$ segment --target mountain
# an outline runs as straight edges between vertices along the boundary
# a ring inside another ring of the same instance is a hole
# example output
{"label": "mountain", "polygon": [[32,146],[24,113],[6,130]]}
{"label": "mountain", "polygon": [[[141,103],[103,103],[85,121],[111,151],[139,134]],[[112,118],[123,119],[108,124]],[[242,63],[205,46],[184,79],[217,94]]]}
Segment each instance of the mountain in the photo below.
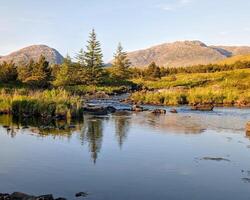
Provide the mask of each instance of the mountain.
{"label": "mountain", "polygon": [[52,64],[59,64],[63,62],[63,56],[56,50],[45,45],[32,45],[19,50],[10,54],[6,56],[0,56],[0,63],[4,61],[9,62],[13,60],[16,64],[29,62],[29,60],[34,59],[32,60],[37,61],[41,55],[45,56],[46,60]]}
{"label": "mountain", "polygon": [[147,49],[131,52],[128,53],[128,57],[133,65],[131,66],[143,67],[148,66],[153,60],[157,64],[161,66],[177,67],[184,66],[188,66],[200,64],[205,64],[216,63],[229,57],[237,55],[241,55],[250,54],[250,47],[222,46],[208,46],[200,41],[179,41],[172,43],[167,43],[151,47]]}

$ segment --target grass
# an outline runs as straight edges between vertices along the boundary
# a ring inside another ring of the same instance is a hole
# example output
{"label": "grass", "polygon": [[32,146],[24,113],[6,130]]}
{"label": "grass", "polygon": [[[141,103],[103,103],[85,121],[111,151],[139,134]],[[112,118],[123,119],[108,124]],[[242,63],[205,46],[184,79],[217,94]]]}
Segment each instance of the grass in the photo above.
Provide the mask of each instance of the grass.
{"label": "grass", "polygon": [[241,61],[239,62],[244,62],[248,61],[249,63],[250,59],[250,55],[236,55],[238,56],[234,56],[226,59],[219,62],[218,64],[223,64],[221,65],[228,64],[226,65],[236,64],[234,63]]}
{"label": "grass", "polygon": [[165,77],[157,81],[150,81],[139,79],[133,81],[138,84],[141,84],[154,91],[138,92],[132,94],[131,99],[138,102],[149,104],[174,105],[186,104],[205,103],[209,103],[229,105],[250,105],[250,69],[239,70],[235,70],[223,72],[207,73],[182,74],[178,74],[174,76]]}
{"label": "grass", "polygon": [[23,89],[17,90],[19,89],[8,90],[2,89],[0,92],[0,113],[12,113],[15,115],[24,115],[37,116],[50,117],[58,115],[67,117],[71,118],[76,117],[80,114],[82,106],[82,101],[80,96],[76,96],[64,90],[56,90],[32,91]]}

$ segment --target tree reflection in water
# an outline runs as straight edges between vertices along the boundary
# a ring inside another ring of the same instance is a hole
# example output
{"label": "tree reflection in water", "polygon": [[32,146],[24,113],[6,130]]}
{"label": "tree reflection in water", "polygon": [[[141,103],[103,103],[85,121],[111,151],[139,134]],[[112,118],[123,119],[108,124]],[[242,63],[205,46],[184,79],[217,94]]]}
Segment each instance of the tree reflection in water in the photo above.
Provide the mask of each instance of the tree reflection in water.
{"label": "tree reflection in water", "polygon": [[121,149],[124,142],[127,137],[128,131],[129,131],[130,123],[130,118],[129,118],[122,116],[116,116],[114,117],[115,127],[115,133],[120,147]]}
{"label": "tree reflection in water", "polygon": [[94,117],[89,116],[85,116],[84,119],[83,129],[82,132],[81,137],[82,141],[87,141],[89,146],[89,151],[91,152],[91,156],[93,160],[94,164],[95,164],[98,157],[98,153],[100,152],[102,144],[103,134],[103,119],[99,119]]}

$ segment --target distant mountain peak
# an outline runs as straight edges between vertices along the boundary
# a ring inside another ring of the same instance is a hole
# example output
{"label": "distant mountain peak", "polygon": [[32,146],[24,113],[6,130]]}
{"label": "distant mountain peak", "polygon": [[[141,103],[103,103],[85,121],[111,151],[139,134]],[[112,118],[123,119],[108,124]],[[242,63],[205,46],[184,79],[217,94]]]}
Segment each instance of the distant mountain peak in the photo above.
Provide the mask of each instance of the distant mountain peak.
{"label": "distant mountain peak", "polygon": [[0,57],[0,62],[6,61],[7,62],[13,61],[14,62],[17,64],[22,63],[26,63],[30,61],[32,59],[37,62],[41,55],[45,56],[46,60],[52,64],[59,64],[63,62],[63,57],[57,50],[50,47],[46,45],[40,44],[42,45],[33,45],[26,47],[23,48],[19,50],[9,54],[10,55]]}
{"label": "distant mountain peak", "polygon": [[153,61],[160,66],[171,67],[191,66],[192,65],[205,64],[216,63],[227,58],[235,55],[239,55],[250,54],[250,47],[236,47],[230,46],[232,47],[222,46],[209,46],[202,42],[198,40],[188,40],[184,41],[178,41],[171,43],[164,43],[159,45],[153,46],[149,48],[128,53],[128,56],[133,66],[140,67],[144,67],[149,65]]}

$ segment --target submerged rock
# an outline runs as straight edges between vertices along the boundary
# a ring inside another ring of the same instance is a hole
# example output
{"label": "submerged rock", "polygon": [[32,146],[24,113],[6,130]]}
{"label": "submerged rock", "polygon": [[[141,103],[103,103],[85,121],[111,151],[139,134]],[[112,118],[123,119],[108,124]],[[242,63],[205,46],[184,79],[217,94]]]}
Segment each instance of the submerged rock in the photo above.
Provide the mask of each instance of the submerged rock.
{"label": "submerged rock", "polygon": [[213,111],[214,107],[212,104],[195,104],[197,105],[193,105],[191,108],[191,110],[204,111]]}
{"label": "submerged rock", "polygon": [[151,112],[153,114],[166,114],[166,110],[162,109],[156,109]]}
{"label": "submerged rock", "polygon": [[88,196],[88,193],[84,192],[78,192],[80,193],[76,193],[75,196],[76,197],[84,197]]}
{"label": "submerged rock", "polygon": [[202,160],[206,160],[217,161],[225,161],[230,162],[230,160],[225,158],[219,157],[203,157]]}
{"label": "submerged rock", "polygon": [[172,109],[168,112],[176,114],[177,113],[179,112],[175,109]]}
{"label": "submerged rock", "polygon": [[108,106],[107,109],[108,112],[111,113],[115,113],[117,109],[116,108],[112,106]]}
{"label": "submerged rock", "polygon": [[108,109],[104,107],[90,106],[86,106],[88,107],[84,107],[83,110],[83,114],[98,115],[107,115],[108,113]]}
{"label": "submerged rock", "polygon": [[138,105],[133,105],[131,109],[131,110],[136,112],[140,112],[144,111],[143,107],[142,107]]}

